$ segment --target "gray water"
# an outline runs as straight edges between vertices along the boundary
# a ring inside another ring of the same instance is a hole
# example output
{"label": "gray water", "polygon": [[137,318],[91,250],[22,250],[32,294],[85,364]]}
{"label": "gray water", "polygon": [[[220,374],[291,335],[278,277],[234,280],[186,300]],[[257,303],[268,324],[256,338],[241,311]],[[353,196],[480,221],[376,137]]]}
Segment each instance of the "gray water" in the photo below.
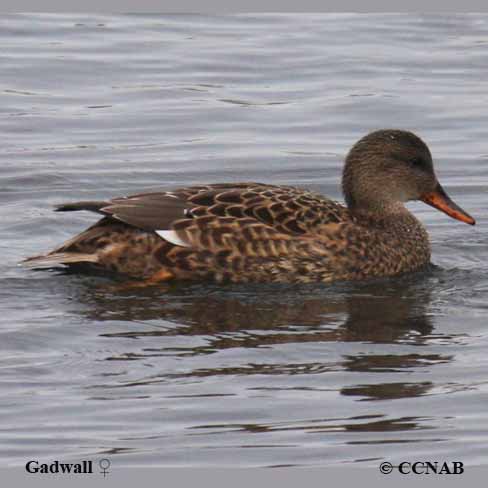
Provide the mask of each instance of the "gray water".
{"label": "gray water", "polygon": [[[377,466],[380,461],[431,460],[486,464],[488,443],[488,332],[486,326],[488,288],[487,237],[488,15],[323,15],[155,16],[51,15],[25,14],[0,17],[0,249],[0,464],[21,465],[32,458],[45,461],[110,458],[113,466],[312,466],[348,465]],[[65,201],[108,198],[146,189],[208,182],[249,180],[308,187],[338,199],[341,165],[348,148],[369,130],[390,127],[411,129],[424,138],[432,150],[439,179],[455,201],[478,219],[473,229],[420,203],[408,204],[432,235],[433,269],[398,279],[328,286],[222,286],[199,284],[118,292],[110,279],[52,271],[38,272],[17,267],[19,259],[48,250],[97,220],[90,214],[55,214],[51,205]]]}

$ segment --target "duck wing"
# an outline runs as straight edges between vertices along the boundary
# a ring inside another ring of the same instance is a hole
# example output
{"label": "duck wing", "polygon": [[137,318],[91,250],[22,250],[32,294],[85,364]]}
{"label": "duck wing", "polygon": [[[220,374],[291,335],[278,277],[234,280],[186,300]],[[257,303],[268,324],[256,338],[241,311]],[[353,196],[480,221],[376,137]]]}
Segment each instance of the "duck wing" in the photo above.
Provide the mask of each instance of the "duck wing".
{"label": "duck wing", "polygon": [[57,207],[56,211],[66,211],[87,210],[110,216],[133,226],[150,231],[170,229],[173,223],[181,219],[193,219],[203,217],[250,218],[267,225],[283,233],[294,235],[313,233],[317,226],[332,223],[339,223],[349,218],[348,210],[342,205],[313,192],[293,187],[269,185],[257,183],[231,183],[188,187],[170,191],[153,192],[137,194],[105,201],[88,201],[63,204]]}

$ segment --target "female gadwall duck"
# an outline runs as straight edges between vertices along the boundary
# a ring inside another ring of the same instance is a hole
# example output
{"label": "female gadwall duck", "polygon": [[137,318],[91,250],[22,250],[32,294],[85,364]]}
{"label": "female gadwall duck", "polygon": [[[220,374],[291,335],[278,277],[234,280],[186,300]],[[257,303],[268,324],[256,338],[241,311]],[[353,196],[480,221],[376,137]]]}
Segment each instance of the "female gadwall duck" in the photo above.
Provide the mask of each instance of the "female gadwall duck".
{"label": "female gadwall duck", "polygon": [[372,277],[392,276],[421,269],[431,261],[428,235],[421,223],[405,208],[404,203],[411,200],[420,200],[463,222],[473,225],[475,220],[451,200],[437,180],[434,172],[431,154],[425,143],[413,133],[399,130],[379,130],[364,137],[353,146],[346,159],[341,183],[347,207],[313,192],[297,188],[256,183],[236,183],[186,187],[172,191],[144,193],[105,201],[86,201],[59,205],[57,211],[89,210],[103,215],[101,220],[47,255],[32,257],[23,262],[33,267],[50,267],[61,264],[73,267],[87,266],[119,273],[151,283],[175,279],[208,280],[238,282],[330,282],[338,280],[357,280]]}

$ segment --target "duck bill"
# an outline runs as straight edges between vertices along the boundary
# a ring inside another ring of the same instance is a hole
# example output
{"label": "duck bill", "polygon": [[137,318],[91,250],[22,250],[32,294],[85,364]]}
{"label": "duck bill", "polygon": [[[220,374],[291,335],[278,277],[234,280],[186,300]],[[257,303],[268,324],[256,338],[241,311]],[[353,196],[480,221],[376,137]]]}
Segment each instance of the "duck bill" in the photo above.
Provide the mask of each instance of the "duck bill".
{"label": "duck bill", "polygon": [[453,218],[471,225],[475,225],[475,220],[466,212],[451,200],[441,185],[438,183],[434,191],[425,194],[419,199],[429,205],[445,213]]}

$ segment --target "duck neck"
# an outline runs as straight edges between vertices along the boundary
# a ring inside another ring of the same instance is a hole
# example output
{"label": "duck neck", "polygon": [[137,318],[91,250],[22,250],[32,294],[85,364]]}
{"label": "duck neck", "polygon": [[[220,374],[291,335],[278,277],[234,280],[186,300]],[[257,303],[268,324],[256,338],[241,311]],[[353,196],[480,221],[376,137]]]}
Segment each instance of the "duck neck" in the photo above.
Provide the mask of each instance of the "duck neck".
{"label": "duck neck", "polygon": [[420,224],[414,216],[405,206],[402,202],[396,201],[394,202],[376,202],[373,204],[357,206],[353,205],[349,205],[349,209],[352,215],[360,222],[368,222],[368,225],[373,225],[379,227],[385,227],[387,228],[396,227],[407,222],[411,225],[413,223]]}

